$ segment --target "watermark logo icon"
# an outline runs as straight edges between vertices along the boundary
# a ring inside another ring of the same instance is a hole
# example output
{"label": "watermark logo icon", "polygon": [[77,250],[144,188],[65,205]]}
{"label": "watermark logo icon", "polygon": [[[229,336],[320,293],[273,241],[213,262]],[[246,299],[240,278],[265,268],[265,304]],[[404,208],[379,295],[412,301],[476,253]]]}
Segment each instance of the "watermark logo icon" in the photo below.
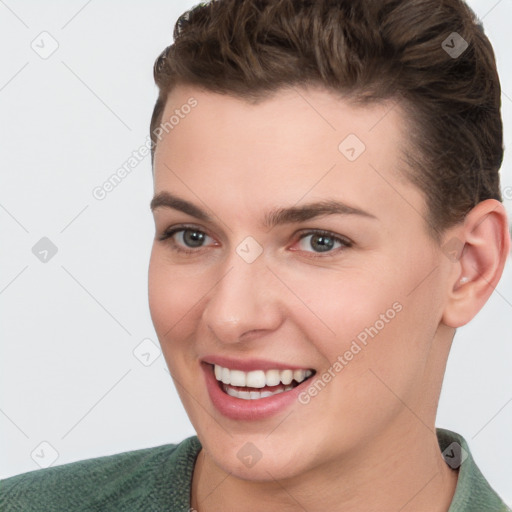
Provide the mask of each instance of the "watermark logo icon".
{"label": "watermark logo icon", "polygon": [[459,260],[462,254],[464,244],[461,240],[456,237],[451,237],[441,248],[441,250],[450,261],[455,262]]}
{"label": "watermark logo icon", "polygon": [[50,261],[55,255],[58,251],[57,247],[48,237],[42,237],[32,248],[32,252],[42,263],[46,263]]}
{"label": "watermark logo icon", "polygon": [[255,466],[258,461],[262,458],[262,452],[251,442],[247,442],[237,453],[237,457],[247,468],[251,468]]}
{"label": "watermark logo icon", "polygon": [[47,59],[58,49],[59,45],[58,41],[49,33],[46,31],[42,31],[31,43],[31,47],[36,54],[41,58],[45,60]]}
{"label": "watermark logo icon", "polygon": [[55,448],[47,441],[42,441],[31,453],[31,457],[37,465],[41,468],[47,468],[51,466],[58,458],[59,454]]}
{"label": "watermark logo icon", "polygon": [[354,134],[350,134],[338,145],[338,150],[351,162],[355,161],[366,149],[365,144]]}
{"label": "watermark logo icon", "polygon": [[456,442],[452,442],[442,453],[443,457],[446,462],[452,469],[456,469],[460,467],[463,462],[468,458],[468,454],[460,444]]}
{"label": "watermark logo icon", "polygon": [[161,356],[161,351],[159,347],[149,338],[145,338],[142,342],[137,345],[133,351],[133,356],[146,367],[151,365]]}
{"label": "watermark logo icon", "polygon": [[247,263],[250,264],[256,260],[263,252],[262,246],[252,237],[248,236],[237,246],[236,251],[239,256]]}
{"label": "watermark logo icon", "polygon": [[452,32],[442,43],[442,47],[453,59],[457,59],[469,46],[466,40],[456,32]]}

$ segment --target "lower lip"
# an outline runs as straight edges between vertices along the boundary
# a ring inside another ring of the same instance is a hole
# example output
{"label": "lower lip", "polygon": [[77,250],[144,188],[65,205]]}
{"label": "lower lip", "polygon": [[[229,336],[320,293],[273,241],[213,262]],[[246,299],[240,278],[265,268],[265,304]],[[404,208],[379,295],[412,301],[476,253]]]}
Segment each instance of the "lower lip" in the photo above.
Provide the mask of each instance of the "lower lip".
{"label": "lower lip", "polygon": [[272,396],[253,400],[246,400],[230,396],[221,389],[219,382],[215,377],[212,365],[204,363],[201,364],[204,373],[208,392],[211,400],[213,404],[220,413],[229,418],[235,420],[259,420],[268,418],[281,412],[298,400],[298,396],[309,383],[308,379],[289,391],[282,392]]}

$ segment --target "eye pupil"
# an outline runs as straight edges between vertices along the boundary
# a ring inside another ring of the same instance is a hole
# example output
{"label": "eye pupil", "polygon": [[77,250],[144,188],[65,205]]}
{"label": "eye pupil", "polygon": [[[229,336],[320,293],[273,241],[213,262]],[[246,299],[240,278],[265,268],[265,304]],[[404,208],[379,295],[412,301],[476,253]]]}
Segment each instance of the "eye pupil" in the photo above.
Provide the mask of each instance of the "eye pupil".
{"label": "eye pupil", "polygon": [[[312,247],[316,249],[319,249],[319,252],[324,252],[329,250],[333,248],[334,242],[332,238],[332,237],[327,236],[323,235],[313,235],[311,241]],[[314,242],[315,240],[320,244],[315,247],[315,243]]]}
{"label": "eye pupil", "polygon": [[183,237],[184,241],[188,246],[193,247],[200,247],[204,240],[204,238],[205,234],[197,231],[191,230],[185,230],[183,233]]}

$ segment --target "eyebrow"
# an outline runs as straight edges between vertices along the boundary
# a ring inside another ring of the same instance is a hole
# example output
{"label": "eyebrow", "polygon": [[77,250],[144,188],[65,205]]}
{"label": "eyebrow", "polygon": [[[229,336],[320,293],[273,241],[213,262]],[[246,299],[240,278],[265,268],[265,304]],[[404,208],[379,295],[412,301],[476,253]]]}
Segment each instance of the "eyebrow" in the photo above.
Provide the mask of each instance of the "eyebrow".
{"label": "eyebrow", "polygon": [[[332,215],[356,215],[371,219],[378,219],[375,215],[355,207],[350,206],[337,200],[329,199],[324,200],[299,206],[273,209],[265,214],[263,225],[266,228],[270,229],[278,225],[304,222],[321,216]],[[213,218],[203,210],[190,202],[166,192],[160,192],[153,197],[150,204],[151,211],[161,208],[169,208],[177,210],[194,217],[205,222],[213,222]]]}

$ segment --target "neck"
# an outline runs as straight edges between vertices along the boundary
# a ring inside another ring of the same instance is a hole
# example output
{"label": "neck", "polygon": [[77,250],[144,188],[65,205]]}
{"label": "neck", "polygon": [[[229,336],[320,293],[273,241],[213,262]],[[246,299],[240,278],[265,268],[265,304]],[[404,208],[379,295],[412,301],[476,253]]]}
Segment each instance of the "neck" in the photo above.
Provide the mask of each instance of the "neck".
{"label": "neck", "polygon": [[346,512],[374,511],[389,512],[444,512],[448,510],[454,494],[457,481],[457,471],[452,470],[443,460],[434,427],[429,428],[415,418],[408,418],[400,429],[395,426],[356,454],[332,461],[304,473],[285,480],[253,481],[242,480],[218,467],[203,448],[196,461],[192,484],[192,507],[199,512],[208,512],[216,510],[236,510],[240,512],[259,510],[277,511],[316,510],[342,510]]}

